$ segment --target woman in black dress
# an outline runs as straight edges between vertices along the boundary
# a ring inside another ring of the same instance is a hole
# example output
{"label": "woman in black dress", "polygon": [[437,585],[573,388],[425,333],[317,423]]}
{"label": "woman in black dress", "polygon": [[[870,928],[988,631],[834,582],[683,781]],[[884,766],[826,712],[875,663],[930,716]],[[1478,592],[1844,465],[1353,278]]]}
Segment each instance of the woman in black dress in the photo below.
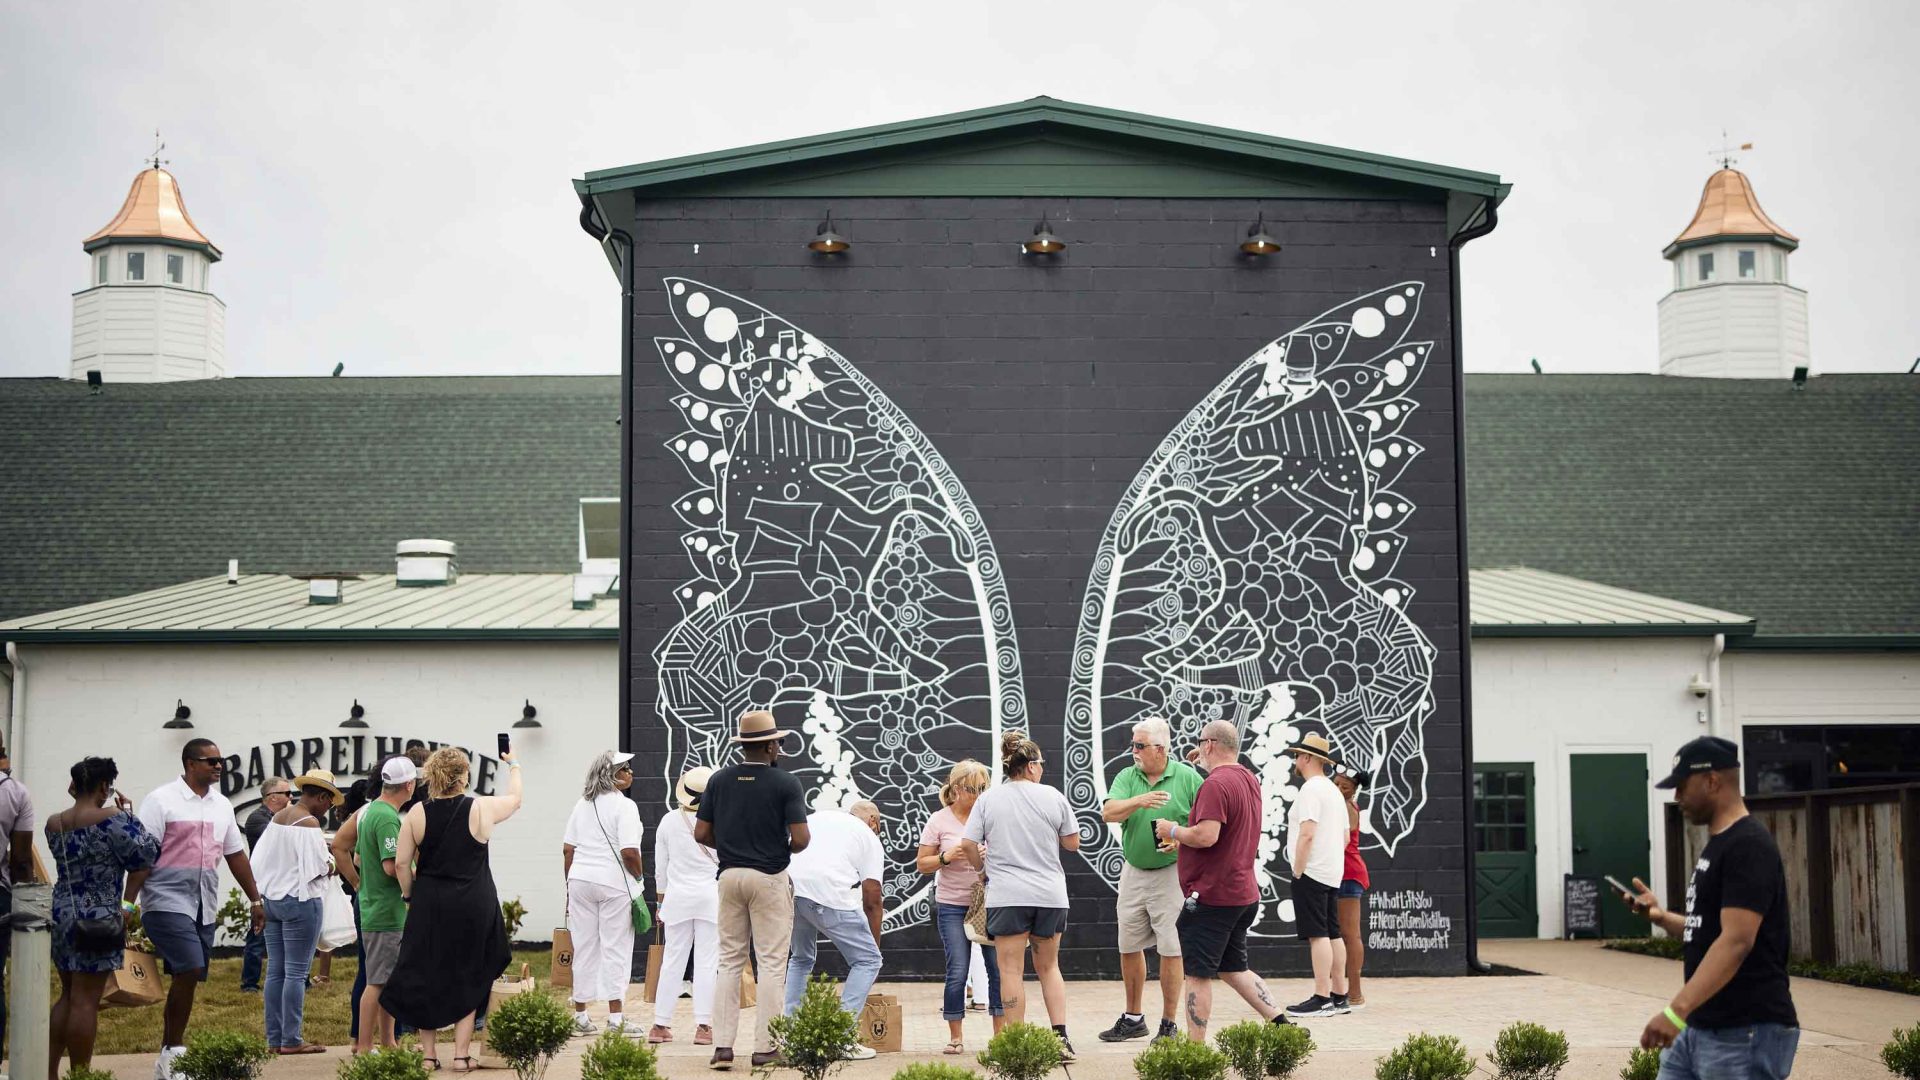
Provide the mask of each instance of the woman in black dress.
{"label": "woman in black dress", "polygon": [[436,1030],[454,1028],[454,1072],[470,1072],[474,1066],[470,1050],[476,1012],[486,1003],[492,983],[510,963],[509,943],[489,863],[488,842],[494,828],[521,808],[521,769],[510,752],[499,755],[508,769],[505,795],[477,796],[466,794],[470,766],[464,751],[446,746],[431,754],[424,769],[430,799],[408,811],[403,821],[394,865],[401,892],[410,904],[397,968],[381,994],[381,1005],[401,1023],[418,1029],[428,1068],[437,1070]]}

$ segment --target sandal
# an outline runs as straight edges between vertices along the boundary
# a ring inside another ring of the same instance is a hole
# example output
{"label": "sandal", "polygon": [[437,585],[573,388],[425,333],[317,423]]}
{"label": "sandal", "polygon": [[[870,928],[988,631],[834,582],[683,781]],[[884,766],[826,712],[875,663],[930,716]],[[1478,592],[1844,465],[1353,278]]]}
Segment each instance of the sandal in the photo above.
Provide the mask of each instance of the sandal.
{"label": "sandal", "polygon": [[[451,1071],[457,1074],[469,1073],[477,1070],[477,1066],[471,1056],[463,1056],[452,1059],[457,1064]],[[463,1061],[467,1062],[467,1066],[463,1068],[458,1067],[458,1063]]]}
{"label": "sandal", "polygon": [[436,1072],[440,1071],[442,1067],[440,1061],[435,1057],[423,1057],[422,1062],[428,1072]]}
{"label": "sandal", "polygon": [[961,1055],[965,1053],[964,1041],[958,1038],[948,1041],[942,1053],[951,1056]]}

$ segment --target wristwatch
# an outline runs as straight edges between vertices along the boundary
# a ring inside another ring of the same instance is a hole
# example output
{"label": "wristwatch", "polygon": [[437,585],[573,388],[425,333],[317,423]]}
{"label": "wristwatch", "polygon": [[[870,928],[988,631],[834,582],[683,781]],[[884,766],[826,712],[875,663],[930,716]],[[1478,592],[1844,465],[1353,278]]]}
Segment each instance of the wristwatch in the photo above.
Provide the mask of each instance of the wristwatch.
{"label": "wristwatch", "polygon": [[949,857],[945,851],[937,852],[937,857],[940,865],[943,867],[949,865]]}

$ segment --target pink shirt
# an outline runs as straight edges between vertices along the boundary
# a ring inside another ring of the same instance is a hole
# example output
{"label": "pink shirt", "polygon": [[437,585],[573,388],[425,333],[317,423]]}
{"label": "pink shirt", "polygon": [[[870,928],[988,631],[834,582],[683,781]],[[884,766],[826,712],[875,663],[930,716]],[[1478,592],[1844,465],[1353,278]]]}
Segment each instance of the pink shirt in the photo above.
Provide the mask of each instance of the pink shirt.
{"label": "pink shirt", "polygon": [[957,852],[966,825],[950,809],[943,807],[928,820],[919,841],[922,846],[936,846],[938,851],[947,855],[950,863],[936,872],[936,900],[940,903],[960,905],[971,904],[973,886],[980,874]]}

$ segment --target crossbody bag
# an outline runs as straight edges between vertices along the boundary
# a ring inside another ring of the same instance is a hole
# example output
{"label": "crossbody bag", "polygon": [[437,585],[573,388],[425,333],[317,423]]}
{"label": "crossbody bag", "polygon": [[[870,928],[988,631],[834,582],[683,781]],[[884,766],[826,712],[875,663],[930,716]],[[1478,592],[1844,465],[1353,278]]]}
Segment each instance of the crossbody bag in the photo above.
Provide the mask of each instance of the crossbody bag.
{"label": "crossbody bag", "polygon": [[626,873],[623,859],[598,811],[597,805],[590,802],[590,809],[609,846],[616,866],[621,873],[629,900],[632,929],[636,935],[645,935],[653,930],[653,920],[650,909],[644,895],[636,896],[632,888],[632,877]]}

